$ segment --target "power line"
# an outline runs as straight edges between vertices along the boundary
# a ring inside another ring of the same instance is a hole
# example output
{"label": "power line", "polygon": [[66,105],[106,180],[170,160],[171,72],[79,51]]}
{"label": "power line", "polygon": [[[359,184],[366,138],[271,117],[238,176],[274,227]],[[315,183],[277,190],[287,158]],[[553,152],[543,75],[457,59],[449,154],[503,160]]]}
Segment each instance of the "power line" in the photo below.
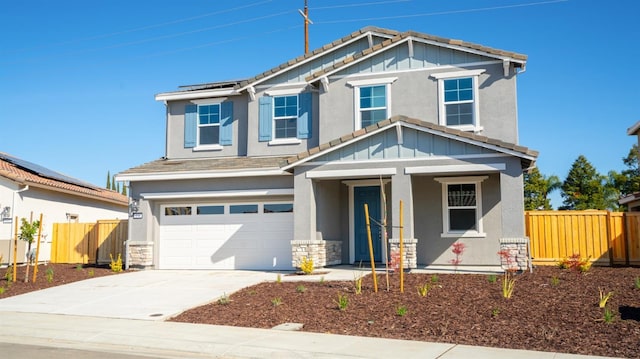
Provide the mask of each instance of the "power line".
{"label": "power line", "polygon": [[4,53],[8,54],[49,47],[64,45],[87,41],[102,39],[146,30],[163,27],[176,24],[213,16],[253,7],[272,2],[272,0],[266,0],[231,8],[217,11],[195,16],[170,21],[131,29],[125,30],[104,34],[88,37],[75,39],[28,48],[17,49]]}
{"label": "power line", "polygon": [[312,10],[319,10],[334,9],[338,8],[357,7],[375,5],[389,4],[390,3],[409,2],[413,0],[389,0],[387,1],[372,2],[366,3],[348,4],[331,6],[319,7],[313,7],[309,9]]}
{"label": "power line", "polygon": [[546,1],[531,3],[509,5],[480,8],[458,10],[444,11],[438,12],[417,14],[401,15],[381,17],[353,19],[322,21],[316,21],[315,24],[329,24],[344,23],[365,21],[384,20],[421,17],[429,16],[442,15],[476,12],[504,9],[522,7],[544,5],[570,1],[568,0],[549,0],[551,1]]}

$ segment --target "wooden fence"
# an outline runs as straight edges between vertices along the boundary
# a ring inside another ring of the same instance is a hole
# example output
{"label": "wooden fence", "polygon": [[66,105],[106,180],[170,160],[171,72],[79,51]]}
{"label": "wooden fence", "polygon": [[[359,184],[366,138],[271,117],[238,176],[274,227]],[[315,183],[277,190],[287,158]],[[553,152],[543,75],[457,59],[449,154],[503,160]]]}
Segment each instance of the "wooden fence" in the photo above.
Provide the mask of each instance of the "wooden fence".
{"label": "wooden fence", "polygon": [[100,220],[95,223],[54,223],[53,228],[53,235],[51,253],[51,263],[64,263],[101,264],[110,263],[110,253],[115,257],[119,254],[124,255],[124,242],[127,238],[128,232],[128,220]]}
{"label": "wooden fence", "polygon": [[526,233],[530,239],[533,264],[544,265],[551,265],[556,264],[562,259],[578,253],[583,258],[589,257],[592,262],[602,265],[640,265],[640,212],[630,212],[626,213],[603,211],[525,211]]}

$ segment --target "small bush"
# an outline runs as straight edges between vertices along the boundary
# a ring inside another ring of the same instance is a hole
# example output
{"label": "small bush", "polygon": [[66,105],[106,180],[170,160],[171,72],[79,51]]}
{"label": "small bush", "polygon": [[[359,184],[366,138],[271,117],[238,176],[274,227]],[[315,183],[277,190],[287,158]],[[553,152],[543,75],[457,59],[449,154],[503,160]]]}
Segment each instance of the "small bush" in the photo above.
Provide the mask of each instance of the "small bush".
{"label": "small bush", "polygon": [[306,287],[303,285],[300,285],[296,286],[296,292],[300,293],[304,293],[306,291]]}
{"label": "small bush", "polygon": [[88,276],[92,277],[95,274],[94,269],[90,269],[88,272]]}
{"label": "small bush", "polygon": [[636,277],[634,281],[634,286],[636,289],[640,289],[640,276],[638,277]]}
{"label": "small bush", "polygon": [[4,294],[5,290],[5,287],[1,286],[3,287],[0,287],[0,295]]}
{"label": "small bush", "polygon": [[276,279],[276,283],[280,284],[281,282],[282,284],[282,277],[280,273],[278,273]]}
{"label": "small bush", "polygon": [[552,276],[550,280],[550,284],[555,287],[556,286],[558,286],[560,282],[560,278],[559,277],[554,275],[555,276]]}
{"label": "small bush", "polygon": [[362,294],[362,283],[363,277],[362,275],[354,274],[354,282],[355,294]]}
{"label": "small bush", "polygon": [[606,306],[607,301],[612,297],[614,293],[612,292],[605,293],[602,289],[599,288],[599,299],[598,304],[600,308],[605,308]]}
{"label": "small bush", "polygon": [[570,256],[565,258],[558,262],[558,267],[562,269],[567,269],[572,270],[583,273],[588,272],[590,269],[592,264],[590,261],[590,256],[585,259],[581,257],[579,253],[575,253]]}
{"label": "small bush", "polygon": [[314,264],[312,258],[302,257],[300,264],[300,270],[306,275],[310,274],[313,272],[314,268]]}
{"label": "small bush", "polygon": [[491,317],[497,317],[500,313],[500,308],[498,307],[494,307],[496,308],[492,308],[491,313]]}
{"label": "small bush", "polygon": [[430,280],[431,278],[431,283],[438,283],[439,279],[438,275],[436,274],[432,274]]}
{"label": "small bush", "polygon": [[615,319],[615,313],[608,307],[604,309],[603,314],[603,321],[608,324],[612,324]]}
{"label": "small bush", "polygon": [[282,303],[282,299],[280,297],[276,297],[271,300],[272,305],[275,307],[280,306]]}
{"label": "small bush", "polygon": [[422,297],[425,297],[428,293],[431,288],[431,284],[429,283],[425,283],[422,285],[417,287],[418,294]]}
{"label": "small bush", "polygon": [[497,282],[497,276],[494,274],[489,274],[487,278],[488,282],[493,284]]}
{"label": "small bush", "polygon": [[223,296],[218,299],[217,303],[220,305],[226,305],[230,304],[231,300],[226,294],[225,292],[223,295]]}
{"label": "small bush", "polygon": [[401,305],[397,307],[396,308],[396,315],[401,316],[405,316],[407,314],[408,310],[406,306],[402,305]]}
{"label": "small bush", "polygon": [[338,306],[338,309],[342,311],[346,311],[348,304],[348,298],[346,294],[338,294],[338,299],[336,302]]}
{"label": "small bush", "polygon": [[82,271],[83,269],[83,265],[81,264],[77,264],[76,266],[76,270],[78,271]]}
{"label": "small bush", "polygon": [[53,281],[54,276],[54,272],[52,268],[48,268],[45,273],[46,278],[48,283],[52,283]]}
{"label": "small bush", "polygon": [[120,252],[117,257],[118,258],[114,260],[113,256],[110,252],[110,258],[111,262],[110,263],[110,267],[111,271],[117,273],[122,272],[123,269],[122,264],[122,260]]}

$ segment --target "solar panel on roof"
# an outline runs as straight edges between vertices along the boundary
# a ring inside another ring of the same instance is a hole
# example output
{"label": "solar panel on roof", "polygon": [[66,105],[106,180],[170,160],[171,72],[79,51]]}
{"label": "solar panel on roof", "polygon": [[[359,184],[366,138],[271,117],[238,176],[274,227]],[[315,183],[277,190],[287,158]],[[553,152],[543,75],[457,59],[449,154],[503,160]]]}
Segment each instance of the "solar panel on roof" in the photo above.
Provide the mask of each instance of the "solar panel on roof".
{"label": "solar panel on roof", "polygon": [[5,153],[0,152],[0,159],[4,160],[13,164],[23,169],[44,177],[55,180],[88,188],[93,189],[100,189],[96,186],[91,184],[65,175],[28,161],[17,158],[9,155]]}

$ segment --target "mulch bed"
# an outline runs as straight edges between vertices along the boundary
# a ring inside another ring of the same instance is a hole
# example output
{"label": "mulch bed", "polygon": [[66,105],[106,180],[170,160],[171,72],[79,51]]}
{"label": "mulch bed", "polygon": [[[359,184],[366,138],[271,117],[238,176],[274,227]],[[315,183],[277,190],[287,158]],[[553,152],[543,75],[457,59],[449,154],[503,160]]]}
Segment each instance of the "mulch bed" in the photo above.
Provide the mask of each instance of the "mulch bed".
{"label": "mulch bed", "polygon": [[[17,267],[16,282],[8,281],[9,276],[13,276],[13,267],[0,268],[0,289],[0,299],[25,293],[87,279],[103,276],[117,274],[110,270],[109,266],[82,265],[72,264],[50,264],[39,264],[35,283],[32,283],[34,267],[32,265],[29,270],[28,282],[24,283],[26,266],[22,265]],[[49,271],[51,280],[49,280],[48,272]]]}
{"label": "mulch bed", "polygon": [[[487,275],[465,274],[439,274],[436,278],[431,275],[409,273],[405,275],[405,293],[399,292],[399,274],[391,275],[391,288],[387,292],[385,275],[378,275],[379,291],[374,294],[371,275],[363,278],[362,294],[356,294],[354,281],[328,282],[314,276],[305,282],[269,282],[246,288],[230,296],[227,304],[216,302],[190,310],[172,319],[173,321],[247,327],[268,328],[287,322],[304,323],[304,331],[350,335],[451,343],[543,351],[634,358],[640,357],[640,289],[636,288],[635,282],[640,275],[640,268],[620,268],[596,267],[584,274],[575,271],[553,267],[538,267],[531,273],[518,274],[512,299],[502,298],[501,277],[493,278]],[[604,321],[604,309],[598,306],[600,288],[606,293],[614,292],[606,306],[615,316],[611,322]],[[338,299],[340,295],[348,297],[348,304],[345,310],[338,310]],[[427,283],[431,286],[426,296],[419,295],[417,288]]]}

